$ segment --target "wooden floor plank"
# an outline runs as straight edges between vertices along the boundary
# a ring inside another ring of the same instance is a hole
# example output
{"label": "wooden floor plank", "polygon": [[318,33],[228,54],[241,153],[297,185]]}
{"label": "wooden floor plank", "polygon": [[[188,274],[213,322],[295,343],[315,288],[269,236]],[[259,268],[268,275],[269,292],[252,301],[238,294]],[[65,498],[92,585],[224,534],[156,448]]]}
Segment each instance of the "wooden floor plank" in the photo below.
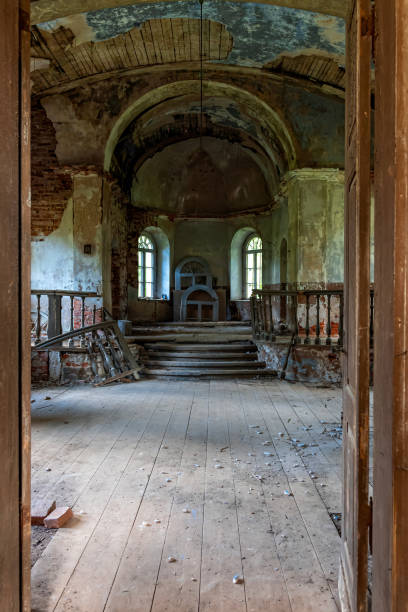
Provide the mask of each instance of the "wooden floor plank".
{"label": "wooden floor plank", "polygon": [[[37,417],[33,448],[36,459],[34,486],[55,494],[57,501],[73,504],[74,519],[57,532],[33,568],[33,612],[209,612],[256,612],[268,609],[280,612],[335,612],[338,536],[328,512],[339,504],[341,485],[339,474],[341,441],[325,435],[320,421],[340,419],[340,392],[334,389],[316,390],[276,380],[218,380],[148,381],[96,390],[81,386],[46,400],[44,389],[33,412]],[[232,584],[235,573],[243,577],[243,584]],[[309,445],[298,449],[291,439]]]}
{"label": "wooden floor plank", "polygon": [[[188,386],[178,385],[178,393],[172,392],[174,401],[172,415],[151,474],[136,520],[123,553],[115,579],[105,609],[110,612],[121,612],[126,609],[136,612],[145,612],[151,609],[165,541],[182,458],[186,432],[192,408],[193,393]],[[150,524],[143,527],[144,521]],[[156,525],[155,520],[161,521]]]}
{"label": "wooden floor plank", "polygon": [[[323,611],[338,610],[334,599],[323,568],[311,537],[319,538],[318,532],[309,531],[304,519],[304,512],[300,510],[296,496],[296,477],[290,478],[288,465],[285,461],[292,461],[297,457],[289,445],[276,434],[282,430],[282,419],[273,408],[261,384],[255,388],[255,397],[252,389],[245,393],[241,393],[243,406],[249,422],[257,421],[263,427],[264,435],[257,435],[255,429],[251,435],[257,445],[255,452],[259,463],[265,456],[265,448],[263,444],[266,438],[272,441],[276,456],[271,468],[275,471],[273,478],[265,478],[263,485],[267,504],[272,518],[275,532],[278,536],[278,552],[281,560],[293,612]],[[301,481],[309,482],[311,502],[313,498],[315,489],[304,467]],[[326,529],[330,529],[329,524],[336,530],[327,515]],[[324,506],[321,502],[321,507],[324,512]]]}
{"label": "wooden floor plank", "polygon": [[[233,584],[233,577],[243,573],[237,516],[230,458],[221,450],[229,447],[228,430],[226,424],[224,410],[224,395],[222,391],[222,382],[210,380],[210,389],[208,427],[208,446],[205,491],[205,498],[200,595],[200,612],[214,611],[237,612],[246,611],[245,584]],[[223,466],[217,469],[217,465]]]}
{"label": "wooden floor plank", "polygon": [[[32,612],[46,612],[50,610],[54,610],[74,569],[106,506],[114,492],[132,453],[137,449],[138,441],[132,438],[124,436],[117,444],[111,444],[108,455],[103,460],[88,486],[84,490],[74,506],[75,519],[71,522],[69,527],[60,529],[32,569]],[[151,403],[146,402],[147,435],[152,432],[151,438],[156,439],[159,431],[164,431],[170,417],[171,409],[165,405],[161,406],[166,387],[161,383],[151,397]],[[146,453],[151,453],[150,449],[146,449]]]}
{"label": "wooden floor plank", "polygon": [[[208,382],[193,383],[195,392],[182,460],[165,541],[152,608],[152,612],[180,612],[180,610],[198,610],[199,606],[203,519],[205,499],[205,481],[207,450],[208,404]],[[175,563],[168,563],[167,560],[171,555],[177,559]]]}
{"label": "wooden floor plank", "polygon": [[228,396],[225,399],[225,407],[227,415],[230,447],[229,453],[234,466],[234,482],[245,585],[246,599],[248,612],[271,609],[275,612],[289,612],[291,607],[273,532],[273,527],[269,514],[261,481],[256,478],[258,470],[254,458],[254,449],[248,430],[248,426],[239,395],[241,386],[225,381]]}

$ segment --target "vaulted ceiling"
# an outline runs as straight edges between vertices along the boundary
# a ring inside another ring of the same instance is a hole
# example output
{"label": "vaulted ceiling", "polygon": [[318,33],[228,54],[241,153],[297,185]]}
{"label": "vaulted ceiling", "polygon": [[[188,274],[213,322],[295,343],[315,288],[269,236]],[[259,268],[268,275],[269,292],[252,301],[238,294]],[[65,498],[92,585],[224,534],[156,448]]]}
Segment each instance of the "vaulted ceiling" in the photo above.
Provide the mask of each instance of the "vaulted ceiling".
{"label": "vaulted ceiling", "polygon": [[[78,13],[34,25],[32,32],[32,76],[34,93],[46,92],[53,87],[97,75],[101,76],[147,66],[160,66],[198,63],[200,56],[200,3],[192,0],[174,0],[165,2],[161,0]],[[203,53],[206,62],[251,68],[274,70],[340,86],[327,65],[329,61],[334,71],[341,70],[344,63],[344,20],[340,17],[268,4],[225,0],[205,0],[204,4]],[[71,0],[62,6],[75,5],[75,1]],[[52,6],[61,7],[60,3],[47,2]],[[281,61],[283,56],[290,61]]]}
{"label": "vaulted ceiling", "polygon": [[[140,74],[140,97],[144,95],[147,82],[151,90],[172,84],[176,86],[168,99],[147,101],[145,107],[125,120],[111,147],[112,169],[122,177],[127,189],[135,191],[135,177],[152,177],[173,158],[166,148],[177,153],[181,166],[172,173],[180,178],[183,157],[181,143],[186,141],[186,151],[191,149],[200,129],[200,0],[32,0],[32,93],[41,100],[56,128],[60,152],[64,149],[60,134],[69,136],[68,121],[85,133],[83,116],[86,105],[101,118],[100,127],[107,115],[103,104],[90,99],[99,83],[98,100],[102,98],[102,84],[112,84],[110,98],[121,82],[128,90],[135,88]],[[319,130],[329,143],[333,127],[329,124],[338,113],[330,99],[344,99],[345,12],[348,4],[343,0],[280,0],[264,2],[229,0],[203,0],[202,49],[205,107],[205,133],[212,157],[211,173],[218,176],[223,158],[229,159],[231,176],[233,166],[249,168],[248,183],[255,185],[258,174],[261,191],[251,204],[253,208],[271,203],[282,175],[294,164],[296,144],[290,153],[273,126],[273,113],[284,118],[292,113],[291,139],[299,132],[300,146],[318,152],[314,163],[337,163],[342,154],[336,150],[331,162],[323,141],[319,142],[311,132]],[[271,121],[262,106],[249,110],[246,98],[239,99],[237,87],[271,105]],[[240,194],[230,205],[232,211],[243,202]],[[56,107],[73,109],[67,119]],[[328,95],[328,112],[316,94],[322,99]],[[238,193],[233,185],[227,185],[227,193]],[[57,98],[71,92],[70,101]],[[166,188],[155,200],[165,200]],[[319,116],[325,117],[326,124],[319,127]],[[83,110],[78,106],[82,90]],[[159,165],[150,162],[155,155]],[[226,85],[220,94],[220,83]],[[121,102],[119,114],[126,105]],[[301,122],[311,124],[303,129]],[[148,162],[148,170],[141,167]]]}
{"label": "vaulted ceiling", "polygon": [[[132,5],[141,3],[141,0],[36,0],[32,0],[31,5],[31,22],[35,24],[71,15],[105,8],[109,8]],[[264,0],[263,4],[267,4],[317,12],[330,15],[345,17],[347,12],[348,4],[348,0]],[[248,3],[252,2],[256,2],[256,0],[248,0]]]}

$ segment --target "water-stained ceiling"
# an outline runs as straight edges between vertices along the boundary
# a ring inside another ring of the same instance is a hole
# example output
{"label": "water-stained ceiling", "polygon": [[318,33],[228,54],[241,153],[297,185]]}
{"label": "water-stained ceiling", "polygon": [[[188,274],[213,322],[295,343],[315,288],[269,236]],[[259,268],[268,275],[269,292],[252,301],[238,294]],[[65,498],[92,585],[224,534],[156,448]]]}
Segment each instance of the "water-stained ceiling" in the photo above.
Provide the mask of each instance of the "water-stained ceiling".
{"label": "water-stained ceiling", "polygon": [[[207,176],[215,176],[226,189],[220,191],[218,201],[229,200],[228,211],[270,205],[283,174],[298,160],[309,165],[341,165],[345,38],[344,19],[345,2],[312,0],[280,0],[275,3],[239,2],[232,0],[203,0],[202,45],[200,49],[200,4],[198,0],[180,0],[131,3],[127,0],[48,0],[37,0],[32,3],[32,75],[32,94],[40,99],[56,129],[60,159],[65,163],[70,160],[67,149],[75,133],[88,134],[88,151],[92,151],[91,129],[108,130],[115,124],[114,113],[128,113],[123,91],[131,91],[134,99],[142,98],[148,88],[152,93],[143,110],[130,116],[110,144],[108,169],[118,176],[138,206],[161,208],[167,191],[164,186],[150,203],[143,180],[149,182],[171,162],[173,182],[190,186],[183,169],[187,163],[182,143],[190,153],[201,129],[199,88],[201,52],[204,66],[204,124],[208,147]],[[262,106],[249,110],[245,99],[238,99],[240,89],[270,106],[272,120]],[[172,196],[172,212],[197,209],[197,204],[186,206],[181,193]],[[238,172],[231,172],[234,166],[241,169],[242,177],[247,166],[246,191],[237,188]],[[157,102],[154,91],[174,84],[171,95]],[[105,137],[99,135],[91,158],[94,163]],[[220,179],[221,167],[235,178],[231,184]],[[104,97],[116,100],[114,109],[102,100],[107,84],[110,93]],[[83,161],[78,139],[78,149],[70,158]],[[275,115],[282,120],[283,128],[274,128]],[[180,164],[174,168],[173,158],[176,152]],[[282,133],[291,145],[282,142]],[[246,200],[243,193],[253,193]]]}

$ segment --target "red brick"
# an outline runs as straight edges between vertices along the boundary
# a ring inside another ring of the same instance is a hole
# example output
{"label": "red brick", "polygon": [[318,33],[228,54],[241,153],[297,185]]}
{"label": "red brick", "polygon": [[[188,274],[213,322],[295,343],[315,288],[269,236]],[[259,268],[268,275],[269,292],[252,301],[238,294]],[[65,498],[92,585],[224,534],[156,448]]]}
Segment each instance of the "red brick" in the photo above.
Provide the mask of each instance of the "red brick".
{"label": "red brick", "polygon": [[52,123],[48,118],[44,109],[39,101],[32,104],[31,119],[31,171],[32,181],[31,185],[32,191],[32,236],[42,236],[47,235],[58,228],[68,201],[72,193],[72,177],[66,173],[64,168],[59,165],[55,151],[57,145],[55,129]]}
{"label": "red brick", "polygon": [[73,516],[73,513],[70,507],[57,507],[51,514],[44,519],[44,525],[48,528],[59,528],[66,524]]}
{"label": "red brick", "polygon": [[43,525],[46,517],[56,509],[56,504],[55,500],[51,502],[49,499],[37,499],[33,501],[31,508],[31,525]]}

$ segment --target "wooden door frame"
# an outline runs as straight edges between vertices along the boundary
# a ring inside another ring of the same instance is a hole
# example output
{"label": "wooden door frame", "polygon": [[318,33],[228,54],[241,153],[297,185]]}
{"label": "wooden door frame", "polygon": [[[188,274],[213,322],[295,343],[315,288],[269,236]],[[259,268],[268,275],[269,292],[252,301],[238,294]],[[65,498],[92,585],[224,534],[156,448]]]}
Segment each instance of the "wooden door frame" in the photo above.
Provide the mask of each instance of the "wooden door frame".
{"label": "wooden door frame", "polygon": [[[376,66],[375,257],[376,284],[375,297],[375,340],[374,435],[374,496],[373,550],[374,557],[373,612],[405,612],[408,594],[408,529],[406,496],[408,492],[408,321],[408,175],[408,46],[403,44],[408,28],[408,0],[389,0],[377,3],[376,32]],[[29,0],[0,0],[0,72],[2,85],[0,89],[0,132],[2,136],[0,151],[0,250],[2,261],[0,268],[2,347],[0,355],[0,462],[0,502],[2,510],[0,525],[0,607],[10,612],[30,610],[29,570],[30,562],[30,369],[31,355],[29,338],[30,304],[30,212],[29,113],[30,102],[29,63]]]}
{"label": "wooden door frame", "polygon": [[408,604],[408,364],[408,135],[408,50],[406,39],[408,28],[408,0],[378,0],[376,7],[376,41],[375,52],[376,74],[375,101],[375,335],[374,376],[374,500],[373,523],[373,612],[406,612]]}
{"label": "wooden door frame", "polygon": [[1,333],[0,372],[0,504],[1,510],[0,533],[0,609],[9,612],[30,611],[30,375],[31,361],[30,338],[30,96],[30,0],[0,0],[0,132],[1,136],[0,157],[0,311]]}

